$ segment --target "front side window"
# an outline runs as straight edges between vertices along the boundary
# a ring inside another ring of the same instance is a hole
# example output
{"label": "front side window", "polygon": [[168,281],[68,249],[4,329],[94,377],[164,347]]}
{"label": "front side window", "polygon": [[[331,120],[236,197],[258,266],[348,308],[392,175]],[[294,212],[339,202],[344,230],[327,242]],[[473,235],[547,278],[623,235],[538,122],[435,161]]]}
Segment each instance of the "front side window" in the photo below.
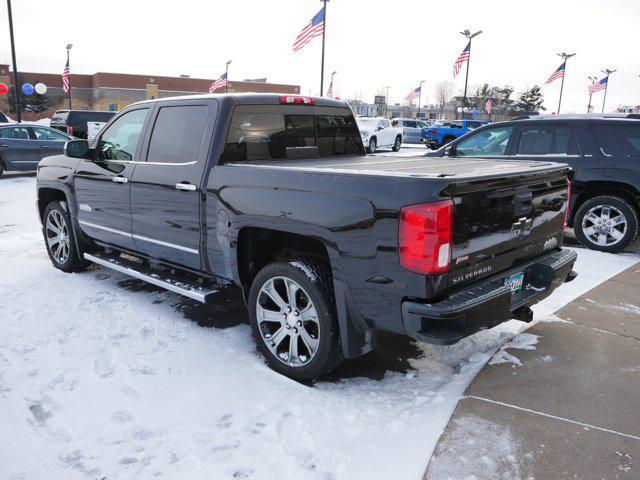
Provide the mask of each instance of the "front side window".
{"label": "front side window", "polygon": [[157,163],[178,164],[196,161],[203,141],[209,111],[209,107],[205,105],[189,105],[187,106],[169,106],[160,108],[152,132],[148,150],[147,161]]}
{"label": "front side window", "polygon": [[69,140],[69,138],[63,134],[55,130],[38,127],[33,127],[33,131],[38,141],[39,140],[54,141],[58,141],[65,142]]}
{"label": "front side window", "polygon": [[417,122],[415,121],[405,121],[404,123],[404,127],[413,128],[417,128]]}
{"label": "front side window", "polygon": [[124,114],[108,127],[101,136],[98,146],[98,159],[103,160],[130,161],[134,158],[144,123],[148,114],[148,108],[130,111]]}
{"label": "front side window", "polygon": [[577,155],[578,153],[576,141],[571,128],[566,126],[523,126],[517,150],[517,155]]}
{"label": "front side window", "polygon": [[601,125],[595,125],[591,126],[591,131],[593,132],[596,142],[605,155],[626,157],[631,156],[640,156],[640,126],[636,125],[626,124],[610,125],[605,124]]}
{"label": "front side window", "polygon": [[23,127],[8,127],[0,129],[0,138],[7,139],[11,139],[26,140],[30,139],[29,134],[27,128]]}
{"label": "front side window", "polygon": [[456,156],[504,156],[507,152],[507,148],[513,129],[512,125],[503,127],[491,128],[477,133],[458,143],[455,149]]}

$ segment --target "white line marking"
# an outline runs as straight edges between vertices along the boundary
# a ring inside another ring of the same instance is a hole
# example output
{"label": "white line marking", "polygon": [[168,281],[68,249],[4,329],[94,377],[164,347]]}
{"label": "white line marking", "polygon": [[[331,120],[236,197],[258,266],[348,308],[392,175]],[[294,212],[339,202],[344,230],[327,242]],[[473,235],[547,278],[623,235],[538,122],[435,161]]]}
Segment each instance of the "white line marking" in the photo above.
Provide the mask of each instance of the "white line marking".
{"label": "white line marking", "polygon": [[535,414],[549,418],[585,427],[592,429],[615,434],[640,441],[640,436],[637,436],[620,432],[602,427],[597,426],[561,417],[514,405],[482,397],[479,397],[471,395],[467,395],[462,398],[470,398],[506,407],[521,411]]}

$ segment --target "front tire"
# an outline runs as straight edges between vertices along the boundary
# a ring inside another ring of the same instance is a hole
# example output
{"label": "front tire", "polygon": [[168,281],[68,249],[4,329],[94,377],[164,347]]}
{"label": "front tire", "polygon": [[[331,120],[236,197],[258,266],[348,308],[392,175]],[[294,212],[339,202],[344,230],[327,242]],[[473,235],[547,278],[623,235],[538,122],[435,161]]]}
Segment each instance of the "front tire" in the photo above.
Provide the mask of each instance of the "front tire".
{"label": "front tire", "polygon": [[85,268],[84,262],[80,261],[73,236],[72,225],[70,217],[66,203],[55,201],[48,204],[43,216],[43,234],[48,255],[55,268],[57,268],[67,273],[80,271]]}
{"label": "front tire", "polygon": [[375,137],[372,137],[369,142],[369,144],[367,148],[367,153],[372,154],[376,153],[377,143],[377,141]]}
{"label": "front tire", "polygon": [[582,204],[575,214],[574,223],[574,229],[577,239],[585,246],[590,249],[613,253],[621,251],[633,242],[638,232],[638,214],[634,207],[627,201],[618,197],[603,195],[591,199]]}
{"label": "front tire", "polygon": [[339,336],[339,330],[333,295],[330,268],[317,261],[306,259],[296,259],[287,262],[281,261],[272,263],[264,267],[256,276],[252,284],[249,297],[249,310],[252,333],[257,346],[270,368],[284,375],[297,380],[308,380],[326,374],[338,365],[342,358]]}
{"label": "front tire", "polygon": [[399,151],[401,147],[402,140],[400,135],[398,135],[394,143],[392,150],[395,152]]}

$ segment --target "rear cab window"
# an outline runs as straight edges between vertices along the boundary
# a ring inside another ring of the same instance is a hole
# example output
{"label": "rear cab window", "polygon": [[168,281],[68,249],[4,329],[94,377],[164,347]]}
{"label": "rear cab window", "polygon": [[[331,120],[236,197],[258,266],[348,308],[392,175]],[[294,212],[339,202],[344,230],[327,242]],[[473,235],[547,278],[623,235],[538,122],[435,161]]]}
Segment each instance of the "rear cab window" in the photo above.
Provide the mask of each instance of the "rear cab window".
{"label": "rear cab window", "polygon": [[625,123],[617,124],[597,124],[590,127],[597,145],[601,150],[604,155],[611,156],[634,157],[640,156],[640,125]]}
{"label": "rear cab window", "polygon": [[359,155],[364,154],[360,133],[350,109],[330,107],[262,105],[242,105],[235,108],[228,133],[225,148],[221,158],[221,163],[282,159],[293,159],[342,155]]}

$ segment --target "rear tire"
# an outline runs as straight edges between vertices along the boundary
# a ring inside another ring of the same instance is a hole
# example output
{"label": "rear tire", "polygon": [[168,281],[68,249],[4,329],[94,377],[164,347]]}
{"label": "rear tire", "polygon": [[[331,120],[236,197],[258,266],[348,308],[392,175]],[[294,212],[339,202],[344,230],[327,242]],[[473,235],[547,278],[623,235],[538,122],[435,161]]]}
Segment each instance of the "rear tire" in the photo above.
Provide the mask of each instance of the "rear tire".
{"label": "rear tire", "polygon": [[5,170],[4,167],[4,163],[2,159],[0,159],[0,176],[1,178]]}
{"label": "rear tire", "polygon": [[44,240],[48,255],[54,267],[68,273],[81,271],[86,268],[86,263],[80,260],[76,247],[71,221],[66,202],[52,201],[46,208],[42,219]]}
{"label": "rear tire", "polygon": [[251,286],[248,305],[253,338],[270,368],[288,377],[298,380],[309,380],[327,373],[336,367],[342,359],[339,330],[333,294],[330,268],[319,261],[308,259],[295,259],[288,261],[278,261],[265,266],[256,276]]}
{"label": "rear tire", "polygon": [[367,148],[367,153],[372,154],[376,153],[377,141],[375,137],[372,137],[369,142],[369,144]]}
{"label": "rear tire", "polygon": [[394,143],[392,150],[395,152],[399,151],[401,147],[402,139],[400,135],[398,135]]}
{"label": "rear tire", "polygon": [[619,197],[603,195],[591,199],[582,204],[575,214],[574,222],[574,229],[577,239],[586,247],[590,249],[613,253],[621,251],[634,241],[638,233],[638,213],[632,204]]}

